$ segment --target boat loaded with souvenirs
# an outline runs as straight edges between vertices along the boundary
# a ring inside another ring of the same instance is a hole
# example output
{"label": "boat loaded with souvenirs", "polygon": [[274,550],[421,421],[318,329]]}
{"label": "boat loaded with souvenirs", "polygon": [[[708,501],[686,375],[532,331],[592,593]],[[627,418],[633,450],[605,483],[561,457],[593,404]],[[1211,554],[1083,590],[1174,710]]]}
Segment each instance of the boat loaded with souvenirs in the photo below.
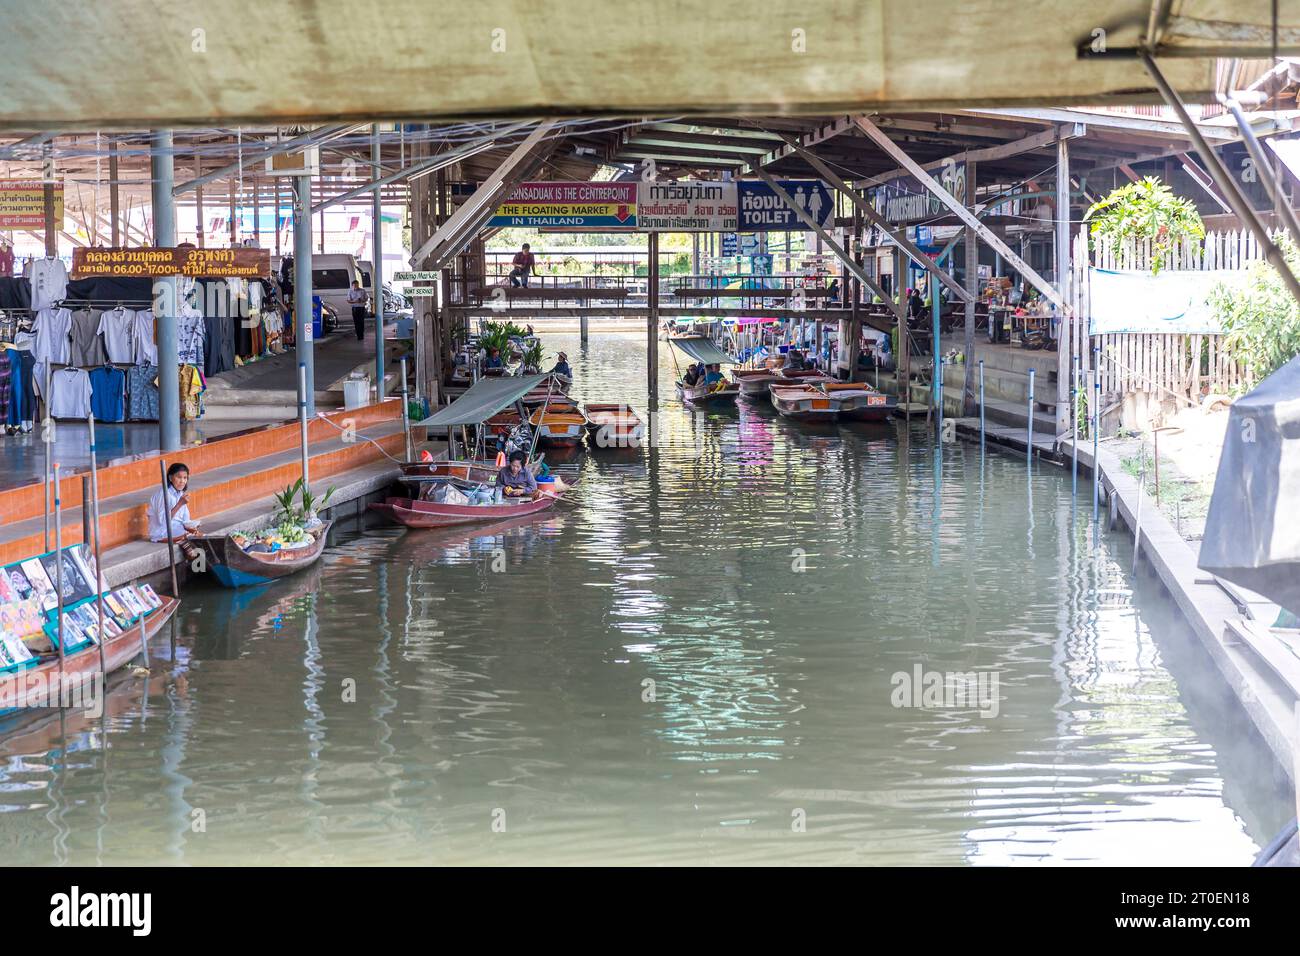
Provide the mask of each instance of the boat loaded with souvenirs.
{"label": "boat loaded with souvenirs", "polygon": [[[117,670],[130,662],[173,615],[180,601],[158,595],[149,585],[126,585],[100,592],[94,556],[85,545],[74,545],[0,568],[0,715],[21,708],[59,706],[69,680]],[[55,582],[62,580],[62,602]]]}
{"label": "boat loaded with souvenirs", "polygon": [[[405,463],[400,480],[410,493],[405,496],[394,496],[369,507],[408,527],[427,528],[500,520],[537,513],[552,508],[570,487],[534,456],[540,430],[523,421],[522,399],[547,378],[540,375],[482,379],[470,387],[462,396],[420,423],[429,431],[447,429],[454,455],[458,430],[467,455],[464,459]],[[495,486],[499,469],[504,466],[506,454],[516,451],[524,452],[525,464],[537,483],[536,493],[511,498]],[[488,422],[513,405],[521,418],[506,436],[496,435],[497,461],[487,459]],[[473,428],[476,436],[469,441],[469,429]]]}

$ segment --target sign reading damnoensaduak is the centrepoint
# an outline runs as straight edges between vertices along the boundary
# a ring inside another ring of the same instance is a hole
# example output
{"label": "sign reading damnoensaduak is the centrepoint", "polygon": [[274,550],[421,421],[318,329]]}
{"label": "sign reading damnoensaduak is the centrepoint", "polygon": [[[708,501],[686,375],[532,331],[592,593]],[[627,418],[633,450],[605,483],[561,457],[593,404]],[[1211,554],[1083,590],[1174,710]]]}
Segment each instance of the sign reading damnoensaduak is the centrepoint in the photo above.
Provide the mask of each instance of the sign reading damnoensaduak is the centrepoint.
{"label": "sign reading damnoensaduak is the centrepoint", "polygon": [[[529,182],[516,186],[486,225],[490,228],[516,227],[572,231],[749,232],[806,230],[806,223],[765,182],[684,180],[676,182]],[[830,190],[818,180],[785,180],[778,183],[794,203],[823,228],[833,224],[834,204]]]}

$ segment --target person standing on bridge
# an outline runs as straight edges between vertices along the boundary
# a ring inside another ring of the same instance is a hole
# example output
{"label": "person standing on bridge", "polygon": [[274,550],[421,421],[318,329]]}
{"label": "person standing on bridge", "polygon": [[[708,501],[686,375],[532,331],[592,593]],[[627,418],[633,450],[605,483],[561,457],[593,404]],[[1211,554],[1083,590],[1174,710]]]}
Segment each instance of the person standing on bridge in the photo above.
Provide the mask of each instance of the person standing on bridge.
{"label": "person standing on bridge", "polygon": [[520,252],[513,257],[510,278],[511,285],[517,287],[528,287],[528,281],[535,269],[535,257],[531,252],[529,243],[523,243]]}
{"label": "person standing on bridge", "polygon": [[[354,280],[348,293],[347,300],[351,308],[356,337],[358,341],[363,340],[366,314],[367,293],[362,289],[359,281]],[[380,327],[380,321],[377,316],[377,327]]]}

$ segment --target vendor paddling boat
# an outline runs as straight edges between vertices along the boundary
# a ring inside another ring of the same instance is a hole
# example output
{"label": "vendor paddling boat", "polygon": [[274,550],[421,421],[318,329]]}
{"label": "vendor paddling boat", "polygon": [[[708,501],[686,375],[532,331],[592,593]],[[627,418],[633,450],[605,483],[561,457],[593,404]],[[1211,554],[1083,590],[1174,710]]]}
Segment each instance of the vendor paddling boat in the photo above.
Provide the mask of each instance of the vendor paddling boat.
{"label": "vendor paddling boat", "polygon": [[592,448],[607,450],[638,449],[643,447],[646,438],[644,424],[631,407],[621,403],[588,403],[585,408],[588,438]]}
{"label": "vendor paddling boat", "polygon": [[203,536],[189,539],[205,556],[207,568],[221,585],[230,588],[262,585],[297,572],[315,563],[321,556],[326,546],[331,521],[322,521],[314,526],[301,529],[306,540],[287,544],[276,542],[269,544],[260,543],[256,535],[236,533],[220,536]]}

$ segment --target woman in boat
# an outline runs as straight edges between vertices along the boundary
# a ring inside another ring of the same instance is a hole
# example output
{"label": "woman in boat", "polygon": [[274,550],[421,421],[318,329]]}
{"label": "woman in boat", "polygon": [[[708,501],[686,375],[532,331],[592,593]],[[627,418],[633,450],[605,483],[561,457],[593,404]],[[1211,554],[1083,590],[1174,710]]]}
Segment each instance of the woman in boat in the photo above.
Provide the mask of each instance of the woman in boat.
{"label": "woman in boat", "polygon": [[568,362],[566,352],[558,353],[556,364],[550,373],[565,376],[571,380],[573,377],[572,369]]}
{"label": "woman in boat", "polygon": [[499,369],[504,368],[504,363],[501,357],[499,349],[494,347],[490,350],[489,355],[485,361],[485,368],[490,369]]}
{"label": "woman in boat", "polygon": [[719,364],[709,365],[702,383],[711,389],[717,388],[723,379]]}
{"label": "woman in boat", "polygon": [[521,497],[534,495],[537,491],[537,483],[532,473],[524,466],[525,456],[522,451],[516,451],[511,454],[507,465],[498,472],[496,484],[499,493],[505,497]]}
{"label": "woman in boat", "polygon": [[700,383],[702,376],[701,367],[691,363],[683,377],[683,385],[690,388],[696,387]]}
{"label": "woman in boat", "polygon": [[159,489],[152,498],[147,511],[149,536],[151,541],[163,542],[169,539],[179,544],[187,557],[192,558],[197,555],[196,549],[185,541],[189,536],[198,532],[199,523],[192,519],[189,511],[187,490],[190,475],[188,467],[182,463],[174,463],[168,468],[165,489]]}

